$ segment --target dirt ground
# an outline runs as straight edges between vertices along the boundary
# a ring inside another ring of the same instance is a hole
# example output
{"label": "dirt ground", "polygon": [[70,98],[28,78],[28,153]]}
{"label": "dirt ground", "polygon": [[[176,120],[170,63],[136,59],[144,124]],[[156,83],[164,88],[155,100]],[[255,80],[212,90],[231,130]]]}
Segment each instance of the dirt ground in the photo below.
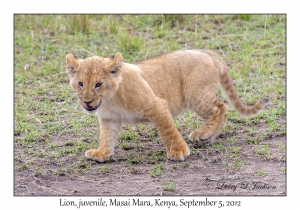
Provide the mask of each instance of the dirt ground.
{"label": "dirt ground", "polygon": [[[187,196],[194,195],[201,196],[215,195],[219,196],[226,195],[242,196],[249,195],[273,195],[282,196],[286,195],[286,174],[282,170],[286,165],[286,154],[278,149],[275,145],[276,142],[281,142],[286,145],[286,136],[280,136],[263,141],[270,144],[271,155],[267,159],[253,153],[253,149],[244,145],[242,155],[246,163],[243,167],[237,168],[225,166],[222,161],[224,155],[219,152],[210,155],[210,161],[205,161],[202,155],[208,151],[209,146],[201,149],[199,154],[194,154],[190,156],[183,162],[176,162],[163,159],[163,173],[157,176],[150,176],[149,171],[153,168],[153,164],[135,164],[130,167],[122,162],[122,158],[124,150],[117,148],[115,159],[109,162],[103,163],[99,163],[87,160],[86,161],[91,164],[91,168],[86,172],[75,174],[68,172],[54,173],[58,167],[55,161],[46,163],[48,170],[42,173],[38,173],[30,169],[15,171],[14,178],[14,192],[15,196],[24,195],[53,196],[64,195],[81,196],[86,195],[90,196],[143,195],[155,195],[153,196],[166,195],[170,196],[181,195]],[[110,171],[101,173],[96,169],[100,167],[108,167]],[[257,169],[261,169],[266,172],[260,176],[254,173]]]}

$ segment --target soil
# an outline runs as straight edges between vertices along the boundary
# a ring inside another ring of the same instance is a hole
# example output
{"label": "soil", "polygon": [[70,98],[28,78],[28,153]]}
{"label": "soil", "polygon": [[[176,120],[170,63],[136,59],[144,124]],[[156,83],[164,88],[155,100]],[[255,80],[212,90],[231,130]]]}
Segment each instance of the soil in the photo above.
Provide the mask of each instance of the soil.
{"label": "soil", "polygon": [[[128,196],[141,195],[152,195],[156,196],[163,195],[173,196],[178,195],[190,196],[194,195],[201,196],[217,195],[215,196],[230,195],[238,196],[253,195],[267,195],[286,196],[286,172],[281,168],[286,168],[286,156],[285,151],[281,151],[275,143],[281,142],[286,145],[286,136],[278,136],[264,141],[264,143],[269,143],[271,152],[270,156],[266,158],[253,152],[253,145],[243,145],[242,156],[245,163],[242,167],[225,166],[223,160],[223,155],[220,151],[209,155],[209,161],[204,159],[203,155],[209,147],[202,149],[199,154],[194,154],[190,156],[183,162],[176,162],[163,159],[163,173],[154,176],[149,173],[153,168],[155,164],[143,163],[139,163],[130,165],[122,160],[125,150],[117,147],[115,159],[105,163],[98,163],[94,161],[83,160],[92,167],[88,169],[83,165],[83,170],[79,170],[75,173],[69,172],[61,172],[57,173],[59,167],[55,160],[47,162],[42,173],[31,169],[15,170],[14,179],[14,192],[15,196],[25,195],[29,196],[33,195],[40,196],[59,196],[63,195],[82,196],[109,196],[124,195]],[[110,170],[99,172],[99,167],[105,167]],[[260,175],[255,172],[263,169],[264,173]]]}

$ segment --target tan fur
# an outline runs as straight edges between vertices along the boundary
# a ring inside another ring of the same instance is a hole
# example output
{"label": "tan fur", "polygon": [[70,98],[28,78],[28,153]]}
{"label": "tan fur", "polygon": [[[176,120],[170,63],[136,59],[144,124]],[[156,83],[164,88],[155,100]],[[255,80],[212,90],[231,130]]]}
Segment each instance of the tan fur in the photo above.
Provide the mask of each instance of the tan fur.
{"label": "tan fur", "polygon": [[75,89],[80,104],[90,110],[85,112],[98,115],[100,125],[100,140],[98,148],[86,151],[85,157],[102,162],[109,159],[114,153],[114,149],[121,127],[121,122],[136,123],[152,122],[156,128],[162,141],[166,148],[168,159],[182,160],[190,154],[189,147],[182,138],[175,125],[173,119],[185,109],[190,109],[194,111],[205,120],[202,126],[189,135],[189,139],[202,145],[213,142],[216,137],[221,133],[226,121],[226,105],[216,98],[216,89],[219,84],[231,105],[241,114],[246,116],[256,114],[266,106],[267,99],[259,100],[254,106],[250,107],[243,105],[236,93],[229,71],[223,60],[214,52],[207,50],[180,50],[133,64],[129,64],[122,61],[122,56],[119,52],[112,58],[93,57],[83,60],[77,59],[69,53],[66,57],[67,70],[71,78],[70,85]]}

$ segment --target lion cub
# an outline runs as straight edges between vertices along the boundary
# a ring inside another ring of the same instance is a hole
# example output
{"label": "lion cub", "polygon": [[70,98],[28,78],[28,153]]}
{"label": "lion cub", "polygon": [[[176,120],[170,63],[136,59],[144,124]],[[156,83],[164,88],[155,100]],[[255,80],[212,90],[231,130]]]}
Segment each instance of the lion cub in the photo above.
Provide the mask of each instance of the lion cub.
{"label": "lion cub", "polygon": [[169,53],[133,64],[124,63],[121,53],[116,53],[112,58],[105,58],[97,56],[82,60],[75,58],[71,53],[66,56],[67,71],[70,76],[70,84],[77,93],[79,102],[86,112],[98,116],[100,124],[100,140],[98,149],[90,149],[85,152],[86,158],[102,162],[108,160],[114,153],[114,149],[121,127],[122,122],[133,123],[139,123],[152,122],[156,128],[163,144],[165,145],[168,158],[174,160],[182,160],[190,154],[189,146],[182,138],[172,119],[186,109],[192,110],[205,120],[202,126],[191,133],[189,139],[201,145],[212,143],[221,132],[225,124],[226,116],[226,105],[216,97],[216,88],[220,86],[227,99],[236,111],[245,116],[254,115],[266,107],[268,100],[263,98],[253,106],[247,108],[239,99],[232,81],[228,68],[223,60],[214,52],[203,49],[192,49],[188,50],[181,50]]}

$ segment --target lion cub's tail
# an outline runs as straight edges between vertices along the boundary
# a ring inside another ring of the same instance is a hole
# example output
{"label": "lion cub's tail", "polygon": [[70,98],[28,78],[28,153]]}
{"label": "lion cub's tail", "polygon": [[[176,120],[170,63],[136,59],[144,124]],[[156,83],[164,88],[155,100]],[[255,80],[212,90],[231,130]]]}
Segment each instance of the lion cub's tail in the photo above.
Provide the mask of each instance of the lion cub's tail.
{"label": "lion cub's tail", "polygon": [[[230,74],[227,66],[221,70],[220,71],[220,79],[221,87],[222,91],[226,98],[229,102],[232,107],[243,116],[249,116],[257,114],[260,111],[267,108],[268,104],[270,103],[269,99],[263,98],[256,102],[255,105],[249,107],[249,106],[244,105],[238,96],[235,88]],[[224,67],[224,65],[221,66]]]}
{"label": "lion cub's tail", "polygon": [[270,100],[266,98],[262,98],[258,101],[257,101],[255,105],[249,107],[249,106],[244,105],[238,96],[235,88],[228,68],[226,64],[222,58],[216,53],[210,50],[205,49],[201,49],[200,51],[209,55],[213,58],[215,63],[219,68],[219,73],[222,92],[232,107],[240,114],[244,116],[249,116],[254,115],[261,111],[261,110],[265,109],[269,106],[270,102]]}

